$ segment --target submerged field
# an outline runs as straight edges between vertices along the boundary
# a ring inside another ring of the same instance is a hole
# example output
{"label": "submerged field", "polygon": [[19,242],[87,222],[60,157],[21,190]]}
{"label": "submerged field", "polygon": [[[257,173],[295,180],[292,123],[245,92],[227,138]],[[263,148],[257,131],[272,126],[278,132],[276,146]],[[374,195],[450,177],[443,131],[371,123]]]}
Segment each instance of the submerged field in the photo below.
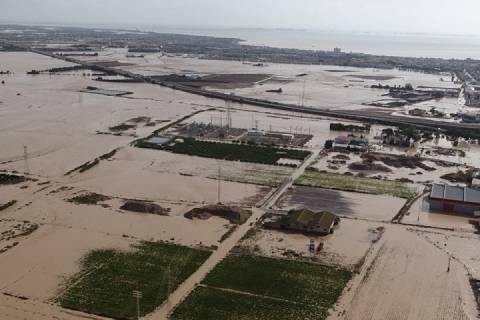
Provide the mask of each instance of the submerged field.
{"label": "submerged field", "polygon": [[389,221],[394,217],[405,204],[405,199],[400,198],[387,195],[367,194],[363,193],[334,190],[322,188],[300,186],[296,186],[286,191],[280,198],[275,205],[283,210],[289,210],[297,208],[308,208],[314,211],[328,211],[340,216],[351,217],[355,217],[379,221]]}
{"label": "submerged field", "polygon": [[204,281],[175,311],[172,318],[176,320],[199,319],[325,319],[328,315],[328,310],[337,300],[351,276],[350,272],[332,267],[296,261],[276,259],[249,255],[231,255],[224,260],[208,275]]}
{"label": "submerged field", "polygon": [[140,313],[144,315],[151,312],[164,301],[173,290],[200,266],[210,255],[209,251],[193,249],[176,245],[147,242],[142,242],[133,247],[133,251],[126,252],[114,250],[94,250],[85,256],[81,264],[81,271],[65,283],[65,290],[58,300],[62,307],[66,308],[109,317],[116,319],[126,319],[135,318],[136,312],[136,302],[132,295],[133,289],[142,292],[141,307]]}
{"label": "submerged field", "polygon": [[137,147],[160,149],[179,154],[226,160],[248,162],[266,164],[277,164],[280,159],[284,158],[298,160],[303,160],[311,153],[307,151],[279,148],[268,146],[245,145],[247,144],[225,143],[196,140],[192,138],[186,138],[181,142],[177,142],[172,145],[164,146],[160,146],[143,141],[137,143]]}
{"label": "submerged field", "polygon": [[325,172],[309,169],[302,176],[295,181],[296,185],[316,187],[338,190],[349,191],[373,194],[380,194],[409,199],[416,195],[414,190],[404,183],[393,181],[380,180],[376,179],[351,176]]}

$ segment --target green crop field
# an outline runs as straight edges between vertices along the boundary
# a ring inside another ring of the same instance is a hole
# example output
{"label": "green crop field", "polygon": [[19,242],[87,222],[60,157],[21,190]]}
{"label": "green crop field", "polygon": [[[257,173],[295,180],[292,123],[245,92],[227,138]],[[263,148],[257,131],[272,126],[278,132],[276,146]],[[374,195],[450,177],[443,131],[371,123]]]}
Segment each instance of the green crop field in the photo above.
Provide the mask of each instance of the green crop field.
{"label": "green crop field", "polygon": [[395,181],[390,181],[359,177],[345,175],[325,172],[320,172],[315,170],[307,169],[305,173],[295,181],[296,185],[315,187],[347,191],[375,194],[381,194],[408,199],[414,197],[416,193],[415,190],[408,186],[407,184]]}
{"label": "green crop field", "polygon": [[142,242],[133,246],[132,251],[121,251],[108,249],[100,250],[95,250],[87,254],[82,261],[80,272],[66,281],[64,292],[56,299],[62,307],[117,319],[134,319],[136,315],[136,302],[132,295],[132,290],[138,290],[142,292],[143,296],[140,302],[142,315],[149,313],[162,303],[173,290],[199,267],[211,255],[209,251],[200,250],[169,244]]}
{"label": "green crop field", "polygon": [[262,146],[242,144],[232,143],[226,143],[196,140],[192,138],[185,138],[183,142],[177,142],[172,145],[160,146],[143,141],[137,142],[136,147],[159,149],[179,154],[183,154],[202,157],[235,161],[249,162],[267,164],[276,164],[279,159],[285,158],[303,161],[310,153],[309,151],[289,149],[279,148],[268,146]]}
{"label": "green crop field", "polygon": [[205,319],[212,320],[227,320],[231,319],[260,320],[281,320],[304,319],[326,319],[325,311],[300,304],[291,302],[278,300],[265,297],[257,297],[235,292],[230,292],[215,288],[204,287],[200,286],[194,290],[184,303],[181,304],[175,311],[172,318],[174,320],[201,320]]}
{"label": "green crop field", "polygon": [[177,320],[211,319],[213,320],[230,319],[326,319],[329,309],[338,299],[351,276],[350,272],[332,267],[296,261],[276,259],[249,255],[231,255],[225,259],[208,275],[204,281],[174,312],[172,319]]}

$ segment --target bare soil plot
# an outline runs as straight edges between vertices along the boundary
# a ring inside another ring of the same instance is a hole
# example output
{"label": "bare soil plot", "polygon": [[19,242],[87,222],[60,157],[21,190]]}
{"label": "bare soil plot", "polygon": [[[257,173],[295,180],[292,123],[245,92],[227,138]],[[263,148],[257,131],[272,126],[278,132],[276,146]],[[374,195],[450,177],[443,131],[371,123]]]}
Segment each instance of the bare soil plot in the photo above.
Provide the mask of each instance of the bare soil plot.
{"label": "bare soil plot", "polygon": [[[134,199],[190,205],[213,203],[218,202],[218,182],[213,179],[200,176],[190,176],[176,172],[157,172],[149,168],[150,161],[143,162],[133,159],[129,159],[106,162],[84,173],[69,184],[79,190],[87,190],[92,192],[125,199]],[[221,181],[221,202],[227,204],[234,204],[242,206],[253,206],[266,195],[270,188],[235,182]],[[155,162],[155,151],[150,158]]]}
{"label": "bare soil plot", "polygon": [[395,216],[405,203],[404,199],[394,197],[390,196],[366,194],[333,190],[311,187],[295,186],[286,192],[277,202],[276,207],[287,210],[303,207],[316,211],[328,211],[338,215],[356,218],[361,218],[382,221],[389,221]]}
{"label": "bare soil plot", "polygon": [[90,250],[111,246],[117,248],[127,248],[131,240],[120,236],[110,236],[100,232],[58,225],[40,225],[39,229],[25,238],[19,238],[19,244],[12,249],[0,255],[0,286],[2,293],[37,301],[48,301],[56,296],[63,278],[78,271],[78,262],[84,253]]}
{"label": "bare soil plot", "polygon": [[291,175],[294,169],[283,166],[277,166],[249,163],[235,162],[196,157],[192,157],[165,152],[158,152],[149,150],[134,148],[126,148],[115,158],[119,161],[134,161],[146,171],[152,174],[179,174],[185,177],[202,177],[212,179],[218,179],[219,175],[221,180],[226,181],[269,186],[276,186],[280,184]]}

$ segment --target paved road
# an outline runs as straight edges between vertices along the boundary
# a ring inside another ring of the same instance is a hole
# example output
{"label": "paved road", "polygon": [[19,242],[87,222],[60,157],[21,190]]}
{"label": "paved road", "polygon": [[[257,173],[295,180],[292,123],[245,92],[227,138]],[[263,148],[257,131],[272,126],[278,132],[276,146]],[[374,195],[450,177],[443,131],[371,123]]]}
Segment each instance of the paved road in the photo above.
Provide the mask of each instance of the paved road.
{"label": "paved road", "polygon": [[380,123],[388,125],[408,125],[420,127],[425,127],[433,129],[452,130],[480,130],[480,124],[455,123],[453,122],[439,121],[417,117],[408,117],[392,115],[388,112],[364,110],[331,110],[327,108],[320,108],[313,106],[304,106],[281,103],[271,101],[233,95],[174,83],[155,80],[152,77],[134,73],[117,68],[106,67],[90,62],[83,61],[69,57],[58,56],[52,53],[24,47],[22,49],[77,64],[83,65],[88,68],[95,68],[98,70],[124,76],[141,81],[165,87],[211,98],[231,101],[239,103],[274,109],[324,116],[353,120],[361,121],[369,123]]}

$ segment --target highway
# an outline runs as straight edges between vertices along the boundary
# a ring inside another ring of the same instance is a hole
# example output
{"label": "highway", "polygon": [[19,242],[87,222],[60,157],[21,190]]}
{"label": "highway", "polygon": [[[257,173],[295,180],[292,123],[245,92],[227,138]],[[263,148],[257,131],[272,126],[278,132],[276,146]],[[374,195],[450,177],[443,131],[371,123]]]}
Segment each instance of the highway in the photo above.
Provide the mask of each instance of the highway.
{"label": "highway", "polygon": [[322,116],[344,119],[359,121],[367,123],[375,123],[396,126],[413,126],[438,130],[451,131],[466,130],[480,130],[480,124],[454,123],[456,122],[439,121],[417,117],[408,117],[392,115],[383,111],[367,110],[341,110],[321,109],[310,106],[303,106],[276,102],[224,93],[192,87],[176,83],[155,80],[151,77],[134,73],[116,68],[106,67],[90,62],[83,61],[69,57],[60,56],[49,52],[28,48],[22,48],[22,49],[43,55],[81,65],[108,73],[114,74],[173,89],[210,98],[217,99],[272,109]]}

